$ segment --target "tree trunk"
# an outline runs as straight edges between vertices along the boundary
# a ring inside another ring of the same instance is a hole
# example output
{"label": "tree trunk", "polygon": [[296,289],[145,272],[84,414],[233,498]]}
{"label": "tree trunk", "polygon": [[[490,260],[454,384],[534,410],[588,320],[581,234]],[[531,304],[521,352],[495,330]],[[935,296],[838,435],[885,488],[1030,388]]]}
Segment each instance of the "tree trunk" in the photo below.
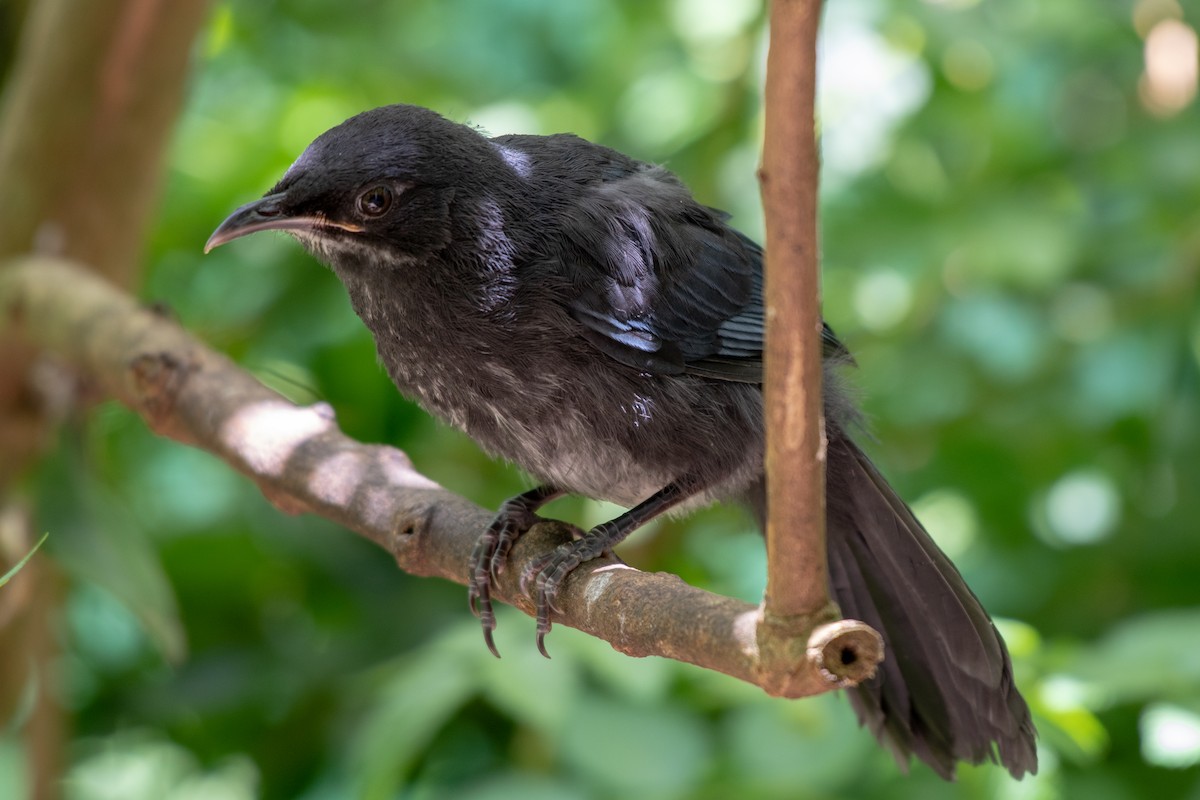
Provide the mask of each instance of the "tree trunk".
{"label": "tree trunk", "polygon": [[[0,259],[33,251],[67,256],[84,263],[119,285],[132,286],[140,265],[139,256],[160,181],[164,153],[183,98],[192,42],[205,17],[205,0],[40,0],[30,6],[9,72],[0,124]],[[56,796],[62,725],[48,689],[53,680],[45,670],[53,654],[50,624],[55,615],[53,583],[43,568],[35,566],[20,573],[0,596],[0,720],[8,720],[30,686],[37,692],[24,728],[33,796]],[[47,410],[51,405],[35,379],[36,356],[31,348],[12,337],[0,339],[0,493],[0,507],[18,509],[24,504],[11,495],[13,482],[45,445],[50,428]],[[0,570],[30,547],[36,525],[10,525],[6,531],[23,530],[0,547]]]}

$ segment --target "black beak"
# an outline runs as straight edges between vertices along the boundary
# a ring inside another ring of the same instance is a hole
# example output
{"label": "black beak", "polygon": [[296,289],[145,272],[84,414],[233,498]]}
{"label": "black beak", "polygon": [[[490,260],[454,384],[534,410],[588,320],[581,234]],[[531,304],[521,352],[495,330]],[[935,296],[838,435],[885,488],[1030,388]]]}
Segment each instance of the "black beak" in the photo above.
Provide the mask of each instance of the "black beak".
{"label": "black beak", "polygon": [[284,193],[278,193],[267,196],[238,208],[223,221],[209,238],[204,247],[205,254],[219,246],[235,239],[260,231],[268,230],[291,231],[310,231],[333,228],[351,232],[362,232],[362,227],[352,223],[334,222],[323,217],[307,215],[292,215],[284,211]]}

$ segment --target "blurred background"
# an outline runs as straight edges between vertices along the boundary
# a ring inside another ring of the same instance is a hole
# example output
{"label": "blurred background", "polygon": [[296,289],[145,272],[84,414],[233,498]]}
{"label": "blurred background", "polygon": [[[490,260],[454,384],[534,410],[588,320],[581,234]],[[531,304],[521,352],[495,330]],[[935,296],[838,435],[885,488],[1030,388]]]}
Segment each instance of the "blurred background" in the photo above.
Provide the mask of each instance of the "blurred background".
{"label": "blurred background", "polygon": [[[1198,5],[1166,1],[835,0],[825,12],[821,83],[825,316],[858,358],[853,372],[871,428],[862,441],[998,619],[1040,731],[1041,774],[1016,784],[998,767],[964,768],[953,786],[919,764],[906,776],[858,725],[842,696],[782,702],[729,678],[665,660],[633,660],[561,626],[549,638],[552,662],[536,655],[532,621],[506,607],[499,615],[500,662],[489,656],[461,586],[401,574],[383,551],[315,517],[284,518],[250,484],[207,455],[155,437],[131,412],[109,403],[65,430],[30,480],[62,588],[56,689],[68,716],[67,798],[742,798],[1200,798],[1200,302],[1200,118],[1196,105]],[[338,282],[285,236],[255,236],[202,257],[203,241],[230,209],[265,192],[314,136],[360,110],[402,100],[499,133],[571,131],[675,170],[704,202],[733,212],[735,225],[761,238],[757,168],[765,36],[762,0],[409,0],[405,3],[226,0],[214,4],[170,157],[168,180],[144,264],[142,298],[170,306],[185,326],[298,402],[329,401],[349,435],[406,449],[424,474],[488,507],[528,486],[526,479],[396,396]],[[766,574],[761,539],[740,510],[723,507],[641,531],[620,550],[630,564],[757,602]],[[0,735],[0,797],[25,796],[20,716]],[[565,499],[550,511],[586,526],[613,514],[596,503]]]}

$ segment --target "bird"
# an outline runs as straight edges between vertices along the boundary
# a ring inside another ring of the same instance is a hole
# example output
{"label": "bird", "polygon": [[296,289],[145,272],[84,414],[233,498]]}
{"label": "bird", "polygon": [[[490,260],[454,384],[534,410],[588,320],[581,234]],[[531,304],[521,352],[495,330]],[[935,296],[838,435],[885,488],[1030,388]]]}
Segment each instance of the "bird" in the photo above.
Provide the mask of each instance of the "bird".
{"label": "bird", "polygon": [[[743,502],[765,526],[763,374],[764,321],[763,248],[731,225],[727,214],[704,205],[667,169],[571,134],[491,136],[418,105],[396,104],[364,111],[318,136],[264,196],[233,211],[210,236],[204,251],[258,231],[285,231],[336,274],[375,343],[379,360],[398,389],[436,417],[465,432],[491,455],[516,463],[538,484],[503,504],[471,556],[469,598],[494,654],[491,586],[515,540],[535,523],[539,507],[567,493],[609,501],[629,510],[545,554],[520,576],[522,588],[536,600],[541,653],[557,591],[573,569],[606,552],[649,519],[722,501]],[[847,691],[859,721],[906,767],[915,756],[950,781],[958,763],[998,762],[1016,778],[1037,771],[1036,732],[1027,703],[1016,686],[1006,644],[961,575],[850,435],[861,424],[842,375],[851,355],[827,325],[821,333],[827,444],[827,546],[831,594],[843,613],[879,630],[889,653],[874,677]]]}

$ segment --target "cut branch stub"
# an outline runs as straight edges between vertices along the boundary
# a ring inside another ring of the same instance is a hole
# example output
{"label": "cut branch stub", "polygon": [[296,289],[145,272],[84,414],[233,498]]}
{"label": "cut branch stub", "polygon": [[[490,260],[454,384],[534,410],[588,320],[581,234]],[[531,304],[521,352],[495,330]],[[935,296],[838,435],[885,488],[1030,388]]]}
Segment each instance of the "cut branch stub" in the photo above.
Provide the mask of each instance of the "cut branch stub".
{"label": "cut branch stub", "polygon": [[807,652],[808,660],[832,683],[841,688],[856,685],[872,677],[885,656],[884,645],[881,635],[870,626],[857,620],[844,619],[820,625],[810,634]]}
{"label": "cut branch stub", "polygon": [[884,655],[884,646],[881,636],[867,624],[856,620],[841,619],[837,606],[831,603],[816,614],[785,617],[772,614],[762,606],[757,629],[758,661],[757,683],[771,695],[792,698],[805,697],[856,685],[873,676]]}

